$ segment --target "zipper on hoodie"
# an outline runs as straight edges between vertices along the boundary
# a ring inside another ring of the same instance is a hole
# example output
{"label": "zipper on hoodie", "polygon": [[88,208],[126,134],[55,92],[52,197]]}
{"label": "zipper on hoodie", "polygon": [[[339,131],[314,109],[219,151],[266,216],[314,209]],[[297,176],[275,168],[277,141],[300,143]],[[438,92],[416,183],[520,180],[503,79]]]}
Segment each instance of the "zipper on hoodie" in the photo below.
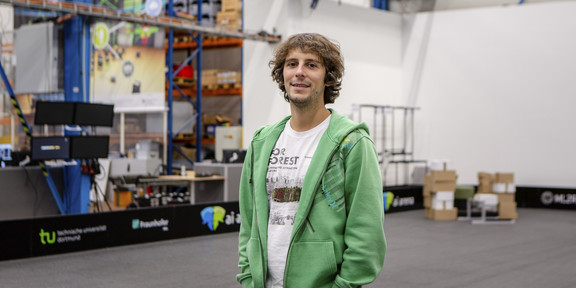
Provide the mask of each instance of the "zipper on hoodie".
{"label": "zipper on hoodie", "polygon": [[265,263],[264,253],[261,235],[260,234],[258,221],[256,201],[256,197],[254,185],[254,147],[252,142],[251,144],[251,159],[252,163],[251,172],[251,178],[250,180],[253,198],[254,211],[256,218],[255,216],[256,221],[255,222],[257,233],[259,245],[261,261],[262,265],[263,273],[263,279],[264,283],[262,283],[265,287],[265,279],[267,276],[267,270],[266,272],[267,263]]}
{"label": "zipper on hoodie", "polygon": [[[297,235],[303,227],[303,223],[306,223],[308,228],[312,234],[314,230],[308,218],[308,216],[313,205],[315,199],[315,195],[308,205],[305,215],[305,221],[299,224],[295,232],[291,233],[294,235]],[[325,164],[322,172],[313,190],[315,192],[319,187],[325,173],[327,169],[328,163],[339,149],[340,145],[337,145],[333,152],[329,156]],[[283,286],[287,288],[286,282],[288,269],[290,251],[291,251],[295,237],[292,237],[289,244],[289,249],[287,253],[286,261],[285,265],[283,282]]]}

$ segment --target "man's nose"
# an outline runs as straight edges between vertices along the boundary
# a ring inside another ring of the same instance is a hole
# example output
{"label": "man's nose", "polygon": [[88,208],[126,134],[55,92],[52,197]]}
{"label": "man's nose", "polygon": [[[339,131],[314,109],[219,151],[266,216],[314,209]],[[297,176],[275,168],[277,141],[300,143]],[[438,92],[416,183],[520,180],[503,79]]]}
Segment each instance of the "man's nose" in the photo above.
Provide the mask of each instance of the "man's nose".
{"label": "man's nose", "polygon": [[304,65],[299,65],[296,71],[296,76],[299,77],[303,77],[304,75]]}

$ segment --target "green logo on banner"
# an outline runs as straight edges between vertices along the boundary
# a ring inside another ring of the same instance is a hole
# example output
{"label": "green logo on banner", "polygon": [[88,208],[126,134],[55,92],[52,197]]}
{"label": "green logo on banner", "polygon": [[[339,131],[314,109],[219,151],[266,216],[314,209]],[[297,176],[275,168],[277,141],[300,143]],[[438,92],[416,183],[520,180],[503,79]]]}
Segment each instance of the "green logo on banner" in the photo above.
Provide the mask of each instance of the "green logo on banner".
{"label": "green logo on banner", "polygon": [[108,45],[109,39],[109,31],[108,27],[105,23],[99,22],[94,25],[94,28],[92,37],[92,41],[95,48],[101,50],[99,49],[103,49]]}
{"label": "green logo on banner", "polygon": [[394,195],[393,193],[388,191],[383,193],[383,197],[384,211],[388,211],[390,208],[394,200]]}
{"label": "green logo on banner", "polygon": [[41,229],[39,234],[41,243],[44,245],[49,244],[54,244],[56,241],[56,233],[54,232],[46,232],[42,229]]}

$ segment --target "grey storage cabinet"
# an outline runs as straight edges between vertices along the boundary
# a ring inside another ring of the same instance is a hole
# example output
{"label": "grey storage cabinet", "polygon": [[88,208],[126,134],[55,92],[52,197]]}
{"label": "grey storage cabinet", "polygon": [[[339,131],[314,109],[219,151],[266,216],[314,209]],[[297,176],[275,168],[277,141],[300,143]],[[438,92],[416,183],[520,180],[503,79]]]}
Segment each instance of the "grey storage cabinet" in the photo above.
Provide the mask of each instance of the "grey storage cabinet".
{"label": "grey storage cabinet", "polygon": [[196,162],[194,165],[194,170],[197,176],[205,173],[221,175],[226,178],[224,181],[223,200],[225,202],[234,202],[239,200],[239,187],[240,179],[242,168],[243,163],[205,163]]}

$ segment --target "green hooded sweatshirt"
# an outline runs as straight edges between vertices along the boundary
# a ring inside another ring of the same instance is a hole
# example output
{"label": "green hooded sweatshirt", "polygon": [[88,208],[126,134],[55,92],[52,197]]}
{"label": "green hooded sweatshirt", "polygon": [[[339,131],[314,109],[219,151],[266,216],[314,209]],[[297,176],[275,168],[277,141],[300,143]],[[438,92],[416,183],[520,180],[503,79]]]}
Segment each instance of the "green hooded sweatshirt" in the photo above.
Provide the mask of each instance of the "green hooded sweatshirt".
{"label": "green hooded sweatshirt", "polygon": [[[383,229],[384,217],[382,181],[376,151],[365,124],[358,124],[330,109],[332,115],[329,126],[320,141],[304,179],[300,200],[290,241],[284,277],[284,288],[359,287],[373,282],[382,270],[387,245]],[[246,156],[241,177],[239,202],[242,219],[239,237],[239,267],[242,271],[236,277],[243,287],[265,287],[267,272],[267,254],[268,200],[266,190],[266,176],[269,159],[276,142],[290,116],[277,123],[260,128],[255,134]]]}

